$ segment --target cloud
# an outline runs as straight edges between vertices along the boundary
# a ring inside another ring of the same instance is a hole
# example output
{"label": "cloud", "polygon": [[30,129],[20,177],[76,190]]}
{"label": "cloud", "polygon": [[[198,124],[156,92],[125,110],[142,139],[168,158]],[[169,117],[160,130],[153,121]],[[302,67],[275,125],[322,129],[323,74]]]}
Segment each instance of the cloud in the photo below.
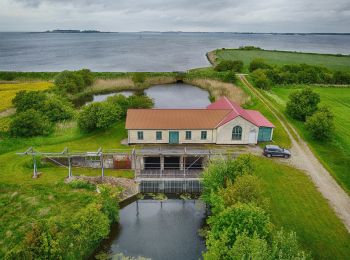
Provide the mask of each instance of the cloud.
{"label": "cloud", "polygon": [[[260,32],[264,31],[287,32],[296,31],[300,32],[319,31],[327,31],[334,32],[347,31],[350,23],[350,4],[348,0],[248,0],[244,1],[238,0],[102,0],[98,1],[88,0],[1,0],[0,7],[0,30],[7,30],[11,28],[18,30],[37,30],[57,28],[92,28],[111,31],[170,30],[199,31],[249,31]],[[43,18],[38,20],[38,16]]]}

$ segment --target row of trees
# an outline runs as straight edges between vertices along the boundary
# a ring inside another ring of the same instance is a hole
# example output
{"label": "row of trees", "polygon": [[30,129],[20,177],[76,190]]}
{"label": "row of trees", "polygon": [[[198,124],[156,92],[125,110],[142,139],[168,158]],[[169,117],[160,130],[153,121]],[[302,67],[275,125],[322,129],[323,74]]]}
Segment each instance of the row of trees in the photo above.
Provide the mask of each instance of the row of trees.
{"label": "row of trees", "polygon": [[143,95],[134,95],[127,97],[120,95],[116,95],[109,98],[105,102],[100,102],[92,103],[84,107],[81,111],[78,116],[78,124],[79,128],[87,132],[99,129],[107,129],[120,120],[126,117],[127,110],[130,108],[151,108],[154,104],[152,99],[147,96]]}
{"label": "row of trees", "polygon": [[289,84],[340,84],[338,85],[350,84],[350,73],[343,71],[331,71],[324,67],[310,65],[304,64],[296,64],[279,66],[272,66],[268,64],[262,59],[255,59],[250,62],[249,71],[253,73],[251,74],[255,84],[258,88],[265,89],[270,89],[272,84],[280,84],[284,85]]}
{"label": "row of trees", "polygon": [[[56,216],[34,222],[32,229],[27,232],[21,244],[20,244],[7,253],[6,259],[83,259],[89,256],[92,250],[96,248],[101,240],[107,237],[109,233],[111,224],[119,220],[119,214],[118,199],[120,191],[116,188],[106,184],[98,185],[100,193],[95,195],[89,200],[91,202],[71,216],[67,218]],[[89,191],[92,186],[85,183],[76,183],[82,181],[74,181],[70,187],[81,189],[87,187]],[[93,187],[95,191],[97,187]]]}
{"label": "row of trees", "polygon": [[239,60],[222,60],[224,61],[220,61],[214,68],[215,71],[222,72],[227,71],[238,72],[242,72],[244,64],[243,61]]}
{"label": "row of trees", "polygon": [[269,205],[268,200],[265,196],[260,179],[254,175],[254,166],[251,156],[247,155],[243,155],[234,160],[220,161],[212,162],[205,171],[203,177],[203,181],[204,189],[202,198],[211,208],[212,215],[208,218],[209,230],[206,237],[207,250],[204,254],[204,259],[310,259],[310,255],[304,252],[299,245],[295,233],[282,230],[275,230],[268,213],[268,209]]}
{"label": "row of trees", "polygon": [[293,118],[300,121],[305,122],[306,129],[308,130],[314,139],[319,140],[323,140],[331,138],[334,131],[334,121],[333,123],[334,116],[331,110],[327,106],[323,106],[319,107],[318,105],[320,101],[320,96],[309,88],[306,88],[301,90],[295,91],[290,94],[289,99],[286,105],[286,112]]}
{"label": "row of trees", "polygon": [[9,131],[12,136],[20,136],[27,137],[39,135],[45,135],[50,133],[55,123],[61,121],[71,119],[74,115],[73,105],[66,99],[55,94],[39,91],[19,91],[16,95],[12,102],[16,109],[16,113],[10,124]]}

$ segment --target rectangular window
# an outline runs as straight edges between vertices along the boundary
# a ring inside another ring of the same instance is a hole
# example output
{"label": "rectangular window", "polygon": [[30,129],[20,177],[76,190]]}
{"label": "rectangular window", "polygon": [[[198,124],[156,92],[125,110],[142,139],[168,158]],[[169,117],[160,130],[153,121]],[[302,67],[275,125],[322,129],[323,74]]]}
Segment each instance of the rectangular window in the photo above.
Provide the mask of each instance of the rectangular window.
{"label": "rectangular window", "polygon": [[185,136],[186,140],[191,140],[191,131],[186,131],[186,138]]}
{"label": "rectangular window", "polygon": [[143,131],[138,131],[137,134],[138,140],[143,140]]}
{"label": "rectangular window", "polygon": [[206,140],[207,138],[207,131],[201,131],[201,140]]}
{"label": "rectangular window", "polygon": [[157,131],[156,134],[156,140],[162,140],[162,132],[161,131]]}

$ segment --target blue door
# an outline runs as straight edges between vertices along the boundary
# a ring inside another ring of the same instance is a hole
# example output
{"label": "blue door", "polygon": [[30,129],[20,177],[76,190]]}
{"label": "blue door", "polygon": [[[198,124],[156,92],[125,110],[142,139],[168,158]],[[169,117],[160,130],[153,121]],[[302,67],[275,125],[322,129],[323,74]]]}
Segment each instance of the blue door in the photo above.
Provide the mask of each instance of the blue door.
{"label": "blue door", "polygon": [[179,142],[179,132],[177,131],[169,131],[169,144],[178,144]]}
{"label": "blue door", "polygon": [[271,140],[271,136],[272,128],[266,127],[261,127],[259,128],[258,141],[269,141]]}

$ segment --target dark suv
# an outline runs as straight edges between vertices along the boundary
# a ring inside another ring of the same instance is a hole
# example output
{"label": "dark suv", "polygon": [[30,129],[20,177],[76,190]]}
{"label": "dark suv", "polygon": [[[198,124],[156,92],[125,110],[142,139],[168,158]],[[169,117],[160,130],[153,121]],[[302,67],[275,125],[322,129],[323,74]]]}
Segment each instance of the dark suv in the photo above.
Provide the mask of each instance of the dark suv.
{"label": "dark suv", "polygon": [[280,147],[276,145],[266,145],[263,152],[264,155],[270,158],[271,157],[279,157],[290,158],[291,154],[292,153],[288,150]]}

